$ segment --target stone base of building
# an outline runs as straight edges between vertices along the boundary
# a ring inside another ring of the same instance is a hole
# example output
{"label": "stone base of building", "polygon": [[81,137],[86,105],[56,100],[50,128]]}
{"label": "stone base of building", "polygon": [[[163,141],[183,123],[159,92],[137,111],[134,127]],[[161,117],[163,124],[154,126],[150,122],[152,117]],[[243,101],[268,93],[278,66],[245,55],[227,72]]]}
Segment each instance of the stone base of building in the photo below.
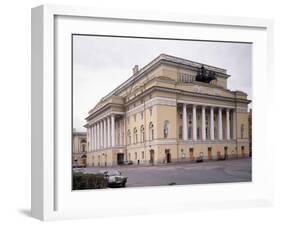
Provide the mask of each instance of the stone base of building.
{"label": "stone base of building", "polygon": [[174,144],[152,144],[146,145],[142,144],[136,145],[131,145],[126,147],[119,147],[111,149],[106,149],[88,152],[87,159],[87,166],[92,167],[102,167],[122,165],[125,162],[131,162],[135,165],[151,165],[175,163],[186,162],[194,162],[199,159],[203,159],[205,161],[210,160],[223,160],[249,157],[249,142],[242,142],[236,143],[234,140],[229,142],[222,142],[218,143],[206,142],[205,144],[199,143],[183,143],[185,142]]}

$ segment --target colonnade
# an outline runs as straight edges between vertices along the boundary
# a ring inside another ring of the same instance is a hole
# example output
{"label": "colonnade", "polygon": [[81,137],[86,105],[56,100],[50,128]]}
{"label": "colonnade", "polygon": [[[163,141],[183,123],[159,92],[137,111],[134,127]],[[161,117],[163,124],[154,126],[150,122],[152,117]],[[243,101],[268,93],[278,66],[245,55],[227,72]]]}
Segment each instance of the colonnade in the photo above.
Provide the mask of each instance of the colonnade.
{"label": "colonnade", "polygon": [[89,150],[95,150],[113,147],[115,147],[115,115],[111,115],[111,116],[106,117],[99,120],[95,122],[88,127],[89,146]]}
{"label": "colonnade", "polygon": [[[206,107],[210,108],[210,140],[215,140],[215,131],[214,112],[216,108],[217,110],[218,120],[217,124],[218,132],[218,140],[223,140],[223,128],[222,111],[226,111],[226,133],[225,137],[226,141],[231,139],[230,134],[230,108],[222,107],[208,106],[201,105],[201,114],[202,118],[201,123],[202,123],[201,128],[201,140],[205,141],[206,139]],[[188,132],[187,106],[190,105],[192,106],[192,140],[196,141],[197,139],[197,109],[198,105],[192,104],[183,104],[183,140],[188,140],[189,135]],[[234,116],[234,111],[231,111],[233,115]],[[234,132],[232,132],[232,136],[234,136]],[[233,117],[232,117],[233,120],[235,118]],[[231,128],[234,129],[234,126]]]}

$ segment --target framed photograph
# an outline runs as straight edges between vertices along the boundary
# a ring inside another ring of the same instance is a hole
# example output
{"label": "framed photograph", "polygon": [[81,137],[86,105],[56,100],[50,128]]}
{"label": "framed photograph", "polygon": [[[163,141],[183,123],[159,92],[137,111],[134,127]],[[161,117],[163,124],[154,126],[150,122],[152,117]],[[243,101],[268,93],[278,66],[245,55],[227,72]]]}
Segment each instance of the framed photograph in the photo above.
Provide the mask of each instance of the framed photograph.
{"label": "framed photograph", "polygon": [[269,101],[272,54],[272,21],[261,19],[185,15],[166,13],[107,11],[85,8],[45,5],[32,9],[32,216],[44,220],[185,211],[197,209],[248,207],[271,205],[273,199],[272,188],[272,158],[273,150],[268,149],[266,136]]}

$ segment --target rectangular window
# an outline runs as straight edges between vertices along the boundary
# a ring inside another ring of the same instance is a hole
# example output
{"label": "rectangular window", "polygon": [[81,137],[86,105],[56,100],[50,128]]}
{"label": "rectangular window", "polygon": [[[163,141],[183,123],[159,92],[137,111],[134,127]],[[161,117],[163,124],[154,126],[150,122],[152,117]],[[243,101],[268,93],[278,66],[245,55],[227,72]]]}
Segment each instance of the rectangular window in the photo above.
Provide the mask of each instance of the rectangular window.
{"label": "rectangular window", "polygon": [[181,125],[179,128],[179,139],[180,139],[184,138],[182,136],[183,131],[183,127]]}
{"label": "rectangular window", "polygon": [[188,139],[192,139],[192,127],[188,127]]}
{"label": "rectangular window", "polygon": [[137,152],[135,152],[135,160],[137,160]]}
{"label": "rectangular window", "polygon": [[197,129],[197,138],[198,140],[201,139],[201,128],[199,126]]}
{"label": "rectangular window", "polygon": [[183,117],[183,115],[181,111],[179,114],[179,118],[182,119]]}
{"label": "rectangular window", "polygon": [[144,159],[144,151],[142,151],[142,159]]}
{"label": "rectangular window", "polygon": [[152,106],[150,109],[150,116],[152,116]]}

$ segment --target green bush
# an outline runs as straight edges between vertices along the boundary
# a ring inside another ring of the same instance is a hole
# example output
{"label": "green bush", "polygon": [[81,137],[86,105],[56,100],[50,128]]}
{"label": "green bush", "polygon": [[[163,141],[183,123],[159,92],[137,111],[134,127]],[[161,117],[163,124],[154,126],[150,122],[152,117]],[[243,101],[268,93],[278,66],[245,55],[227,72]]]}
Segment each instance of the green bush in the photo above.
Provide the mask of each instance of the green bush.
{"label": "green bush", "polygon": [[99,189],[106,188],[107,186],[107,181],[102,174],[88,174],[80,172],[73,172],[73,190],[92,189]]}

